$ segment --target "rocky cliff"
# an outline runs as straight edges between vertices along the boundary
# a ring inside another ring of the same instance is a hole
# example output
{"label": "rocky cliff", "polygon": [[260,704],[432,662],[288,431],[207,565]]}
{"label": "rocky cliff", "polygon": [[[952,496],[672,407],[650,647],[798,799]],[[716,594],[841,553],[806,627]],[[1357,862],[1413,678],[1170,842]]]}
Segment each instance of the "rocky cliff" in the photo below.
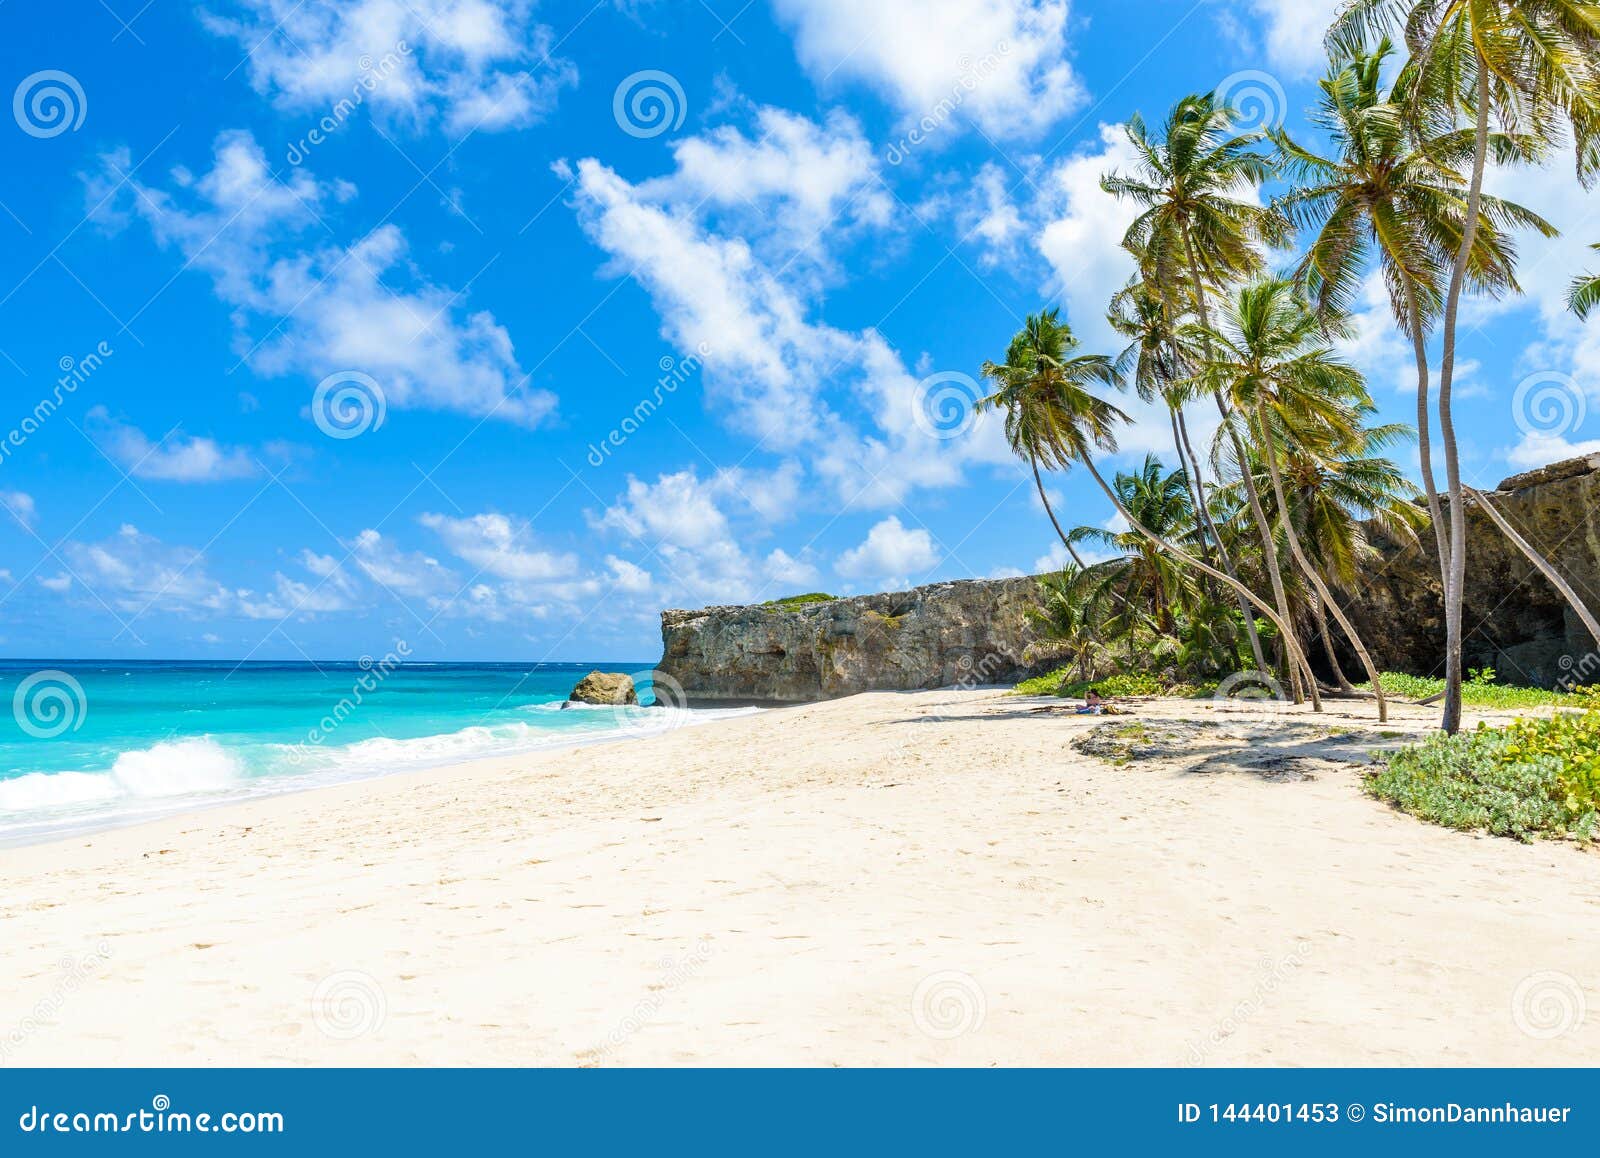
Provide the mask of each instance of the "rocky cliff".
{"label": "rocky cliff", "polygon": [[[1468,561],[1464,607],[1464,651],[1467,667],[1494,666],[1502,681],[1551,687],[1572,675],[1587,683],[1600,679],[1600,663],[1593,640],[1559,594],[1482,513],[1468,506]],[[1486,498],[1572,584],[1589,607],[1600,608],[1600,454],[1565,461],[1504,479]],[[1382,553],[1350,600],[1350,611],[1379,668],[1431,675],[1437,670],[1444,646],[1443,601],[1433,532],[1425,530],[1419,542],[1405,547],[1373,536]]]}
{"label": "rocky cliff", "polygon": [[[689,701],[733,700],[800,703],[868,691],[1014,682],[1040,671],[1025,655],[1033,634],[1024,609],[1035,599],[1035,579],[955,582],[797,606],[767,605],[664,611],[662,671],[682,684]],[[1556,592],[1481,513],[1469,511],[1465,654],[1468,667],[1494,666],[1503,681],[1551,686],[1575,676],[1583,682],[1600,681],[1600,660],[1587,633]],[[1346,604],[1380,668],[1426,675],[1438,672],[1444,641],[1441,588],[1431,530],[1416,544],[1401,545],[1372,534],[1380,554]],[[1506,479],[1488,497],[1508,521],[1546,555],[1592,607],[1600,608],[1600,455],[1570,460]],[[1359,672],[1352,656],[1345,654],[1347,672]]]}
{"label": "rocky cliff", "polygon": [[951,685],[1009,683],[1039,673],[1024,655],[1032,633],[1026,614],[1037,588],[1032,578],[947,582],[912,589],[794,606],[761,605],[666,611],[662,616],[664,655],[658,668],[681,684],[689,701],[805,702],[874,690],[907,690]]}

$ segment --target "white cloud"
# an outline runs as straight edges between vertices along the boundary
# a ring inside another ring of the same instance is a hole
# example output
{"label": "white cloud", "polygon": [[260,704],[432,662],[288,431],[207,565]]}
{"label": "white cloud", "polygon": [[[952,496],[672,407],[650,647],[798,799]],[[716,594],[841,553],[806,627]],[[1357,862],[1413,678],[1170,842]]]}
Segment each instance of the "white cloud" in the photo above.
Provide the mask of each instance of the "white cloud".
{"label": "white cloud", "polygon": [[948,119],[973,122],[992,138],[1011,139],[1034,137],[1082,103],[1085,91],[1067,61],[1068,4],[1061,0],[777,0],[778,19],[795,30],[796,49],[802,65],[820,86],[850,78],[865,82],[884,94],[909,125],[927,118],[937,125]]}
{"label": "white cloud", "polygon": [[636,195],[682,214],[693,208],[708,217],[719,228],[752,244],[762,256],[779,261],[826,261],[827,251],[819,242],[825,234],[831,244],[846,234],[891,225],[896,203],[879,176],[876,159],[856,120],[835,111],[822,124],[780,108],[762,107],[755,110],[754,140],[732,125],[717,126],[703,135],[684,138],[672,145],[677,168],[671,174],[639,184]]}
{"label": "white cloud", "polygon": [[[771,597],[776,589],[816,578],[814,566],[778,548],[757,562],[745,550],[750,541],[768,532],[774,520],[791,515],[798,473],[788,464],[769,473],[724,470],[704,480],[692,469],[660,475],[652,484],[629,475],[624,496],[592,520],[598,529],[623,536],[623,546],[645,550],[651,569],[613,556],[606,557],[620,589],[636,592],[651,590],[661,605],[676,605],[741,602]],[[774,494],[783,498],[774,505]]]}
{"label": "white cloud", "polygon": [[551,56],[555,38],[550,29],[531,20],[532,4],[525,0],[236,0],[217,13],[202,13],[202,21],[212,32],[233,40],[247,53],[250,83],[282,109],[325,113],[344,119],[333,107],[343,100],[370,107],[387,120],[420,125],[441,116],[450,132],[489,131],[529,124],[550,111],[561,88],[577,80],[571,63]]}
{"label": "white cloud", "polygon": [[1101,125],[1098,146],[1085,149],[1056,165],[1042,180],[1035,213],[1040,222],[1035,243],[1052,270],[1048,290],[1065,298],[1067,316],[1076,336],[1090,350],[1110,351],[1121,341],[1104,319],[1110,299],[1136,271],[1135,261],[1120,243],[1139,211],[1131,202],[1120,201],[1100,188],[1101,176],[1115,171],[1130,172],[1138,161],[1122,125]]}
{"label": "white cloud", "polygon": [[71,588],[73,581],[71,575],[65,571],[52,577],[42,576],[38,577],[38,582],[49,591],[56,593],[64,593]]}
{"label": "white cloud", "polygon": [[32,496],[24,492],[0,490],[0,508],[24,527],[32,529],[36,516],[36,505]]}
{"label": "white cloud", "polygon": [[532,549],[532,531],[527,525],[497,513],[483,513],[464,518],[456,518],[425,512],[418,521],[438,534],[450,551],[482,573],[505,579],[536,582],[567,578],[576,573],[578,562],[575,556]]}
{"label": "white cloud", "polygon": [[95,406],[85,416],[90,434],[107,456],[136,478],[183,482],[206,482],[250,477],[260,469],[249,451],[242,448],[224,447],[211,438],[181,435],[176,430],[154,442],[136,427],[113,420],[104,406]]}
{"label": "white cloud", "polygon": [[835,571],[848,578],[871,578],[885,588],[904,587],[910,585],[912,575],[929,570],[938,563],[940,556],[927,529],[906,529],[896,516],[890,516],[872,527],[861,544],[842,553],[835,562]]}
{"label": "white cloud", "polygon": [[[236,309],[239,354],[259,372],[269,375],[302,374],[314,380],[336,371],[356,369],[375,378],[389,407],[451,410],[531,426],[548,416],[557,401],[548,391],[527,389],[507,332],[488,311],[464,312],[458,292],[429,282],[410,261],[406,239],[397,226],[384,224],[351,245],[298,246],[296,235],[324,222],[322,215],[355,194],[345,183],[322,184],[300,169],[281,181],[272,175],[259,145],[247,131],[228,131],[216,137],[214,167],[199,179],[175,170],[171,191],[128,180],[121,195],[96,215],[113,227],[130,209],[146,221],[160,244],[177,247],[191,265],[212,275],[219,298]],[[87,180],[92,205],[105,195],[128,167],[126,154],[111,154],[104,172]]]}
{"label": "white cloud", "polygon": [[[611,270],[631,274],[647,289],[663,322],[663,335],[677,348],[703,350],[703,376],[708,394],[731,425],[777,453],[807,452],[810,467],[833,487],[840,502],[880,507],[900,501],[915,488],[956,484],[965,461],[997,461],[1005,453],[998,434],[941,440],[920,429],[913,418],[920,385],[882,335],[872,329],[851,332],[812,318],[818,268],[828,268],[822,253],[803,271],[787,260],[769,262],[744,235],[718,232],[709,222],[673,201],[678,176],[633,185],[593,158],[578,162],[576,208],[589,237],[612,257]],[[792,212],[785,193],[751,184],[757,214]],[[807,153],[814,147],[809,134],[797,134]]]}
{"label": "white cloud", "polygon": [[375,529],[364,529],[347,545],[357,567],[376,583],[400,597],[437,597],[454,593],[460,586],[459,578],[435,558],[421,553],[407,552]]}
{"label": "white cloud", "polygon": [[1268,65],[1285,73],[1285,79],[1299,78],[1320,73],[1328,61],[1323,39],[1344,0],[1249,0],[1249,6],[1260,19]]}

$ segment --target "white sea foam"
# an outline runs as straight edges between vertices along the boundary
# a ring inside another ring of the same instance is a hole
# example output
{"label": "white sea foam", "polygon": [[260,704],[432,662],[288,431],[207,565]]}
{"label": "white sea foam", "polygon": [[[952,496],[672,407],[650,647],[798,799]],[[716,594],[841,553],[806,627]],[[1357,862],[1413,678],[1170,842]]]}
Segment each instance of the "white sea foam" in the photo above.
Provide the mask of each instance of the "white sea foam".
{"label": "white sea foam", "polygon": [[235,785],[242,774],[237,760],[212,738],[199,737],[159,743],[149,748],[120,753],[109,772],[31,773],[15,779],[0,781],[0,811],[16,812],[111,802],[123,797],[154,798],[223,790]]}
{"label": "white sea foam", "polygon": [[[0,781],[0,845],[29,842],[76,831],[91,831],[213,804],[377,777],[399,771],[442,766],[471,760],[635,738],[756,712],[757,708],[703,710],[586,706],[567,709],[573,724],[509,722],[468,727],[455,732],[408,739],[371,738],[344,745],[315,747],[263,744],[234,752],[211,737],[189,737],[121,753],[109,771],[40,772]],[[561,711],[560,704],[532,705],[532,712]]]}

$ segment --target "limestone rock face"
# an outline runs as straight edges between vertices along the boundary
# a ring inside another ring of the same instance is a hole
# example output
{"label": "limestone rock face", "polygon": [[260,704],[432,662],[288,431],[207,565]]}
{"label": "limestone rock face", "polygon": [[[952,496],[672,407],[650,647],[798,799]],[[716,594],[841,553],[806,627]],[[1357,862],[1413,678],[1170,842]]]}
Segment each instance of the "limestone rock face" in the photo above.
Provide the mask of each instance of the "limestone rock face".
{"label": "limestone rock face", "polygon": [[632,705],[638,703],[632,678],[628,674],[592,671],[577,684],[569,695],[569,701],[605,705]]}
{"label": "limestone rock face", "polygon": [[761,605],[666,611],[662,615],[664,654],[659,669],[681,684],[689,701],[807,702],[876,690],[905,690],[1012,682],[1038,673],[1049,664],[1031,664],[1023,653],[1035,636],[1025,610],[1037,603],[1037,580],[1026,578],[948,582],[911,589],[786,607]]}
{"label": "limestone rock face", "polygon": [[[1600,663],[1592,638],[1558,593],[1484,515],[1469,504],[1467,531],[1468,560],[1464,601],[1464,658],[1466,667],[1494,666],[1501,682],[1553,686],[1570,677],[1582,682],[1600,681]],[[1402,546],[1373,535],[1382,556],[1370,566],[1346,605],[1380,669],[1435,675],[1443,669],[1444,625],[1442,590],[1433,531],[1427,528],[1417,544]],[[1600,609],[1600,455],[1564,461],[1506,479],[1484,497],[1571,583],[1589,608]]]}
{"label": "limestone rock face", "polygon": [[[791,606],[716,607],[662,613],[664,655],[659,669],[682,684],[688,701],[806,702],[874,690],[904,690],[1013,682],[1057,665],[1029,662],[1024,653],[1036,635],[1024,612],[1038,598],[1035,578],[934,584],[905,591]],[[1481,512],[1469,506],[1464,652],[1467,667],[1493,666],[1502,682],[1552,686],[1571,681],[1600,683],[1600,653],[1558,593]],[[1444,643],[1443,602],[1432,529],[1424,528],[1418,542],[1400,545],[1368,530],[1380,552],[1344,603],[1380,669],[1432,676],[1441,672]],[[1600,454],[1561,462],[1506,479],[1486,497],[1570,581],[1591,608],[1600,609]],[[1355,656],[1341,643],[1341,657],[1347,674],[1360,678]]]}

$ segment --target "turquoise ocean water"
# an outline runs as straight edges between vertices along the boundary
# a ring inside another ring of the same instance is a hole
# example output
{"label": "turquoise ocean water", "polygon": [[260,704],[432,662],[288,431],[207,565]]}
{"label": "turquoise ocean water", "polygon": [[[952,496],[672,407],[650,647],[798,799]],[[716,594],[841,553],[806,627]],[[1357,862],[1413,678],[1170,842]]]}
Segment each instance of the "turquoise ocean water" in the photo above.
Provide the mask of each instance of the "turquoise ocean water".
{"label": "turquoise ocean water", "polygon": [[682,708],[560,708],[575,682],[591,669],[646,672],[651,664],[395,664],[389,657],[375,663],[89,662],[0,661],[0,845],[28,843],[242,799],[485,757],[646,735],[730,714]]}

